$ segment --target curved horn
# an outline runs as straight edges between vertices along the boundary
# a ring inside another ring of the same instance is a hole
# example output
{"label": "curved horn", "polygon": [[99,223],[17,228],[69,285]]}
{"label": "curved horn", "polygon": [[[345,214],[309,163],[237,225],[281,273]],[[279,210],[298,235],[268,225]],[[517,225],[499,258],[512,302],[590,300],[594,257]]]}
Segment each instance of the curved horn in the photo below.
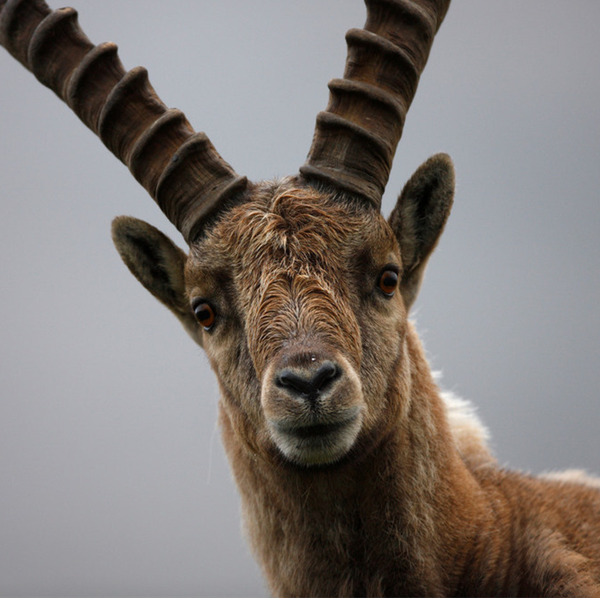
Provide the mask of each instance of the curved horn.
{"label": "curved horn", "polygon": [[367,8],[367,19],[364,29],[351,29],[346,36],[348,51],[344,79],[333,79],[329,84],[330,96],[326,111],[319,113],[311,148],[305,164],[299,170],[306,179],[323,181],[338,189],[349,192],[365,199],[379,210],[397,145],[401,135],[406,113],[415,94],[419,78],[425,66],[434,37],[447,11],[450,0],[365,0]]}
{"label": "curved horn", "polygon": [[146,71],[142,66],[126,72],[117,54],[117,46],[111,42],[94,46],[78,26],[76,10],[68,8],[52,11],[43,0],[0,0],[0,43],[45,85],[54,91],[131,171],[189,243],[199,236],[204,225],[229,198],[246,187],[247,179],[238,175],[221,157],[204,133],[196,133],[181,111],[165,107],[149,82]]}

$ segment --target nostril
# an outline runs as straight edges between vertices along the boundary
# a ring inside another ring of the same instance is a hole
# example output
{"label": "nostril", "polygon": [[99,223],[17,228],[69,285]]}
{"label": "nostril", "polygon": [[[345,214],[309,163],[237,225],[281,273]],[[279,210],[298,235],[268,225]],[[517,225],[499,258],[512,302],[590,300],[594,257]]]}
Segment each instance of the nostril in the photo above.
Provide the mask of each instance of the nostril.
{"label": "nostril", "polygon": [[276,379],[277,384],[281,387],[290,388],[300,393],[305,394],[310,393],[311,390],[310,381],[290,368],[283,369],[277,376]]}
{"label": "nostril", "polygon": [[326,361],[319,365],[315,372],[314,368],[309,370],[298,368],[284,368],[276,376],[275,381],[278,386],[293,391],[298,394],[311,397],[316,397],[319,393],[323,391],[336,379],[340,376],[341,372],[340,368],[334,363],[330,361]]}
{"label": "nostril", "polygon": [[322,364],[314,375],[311,381],[313,387],[317,392],[323,389],[339,376],[340,370],[337,365],[330,361],[327,361]]}

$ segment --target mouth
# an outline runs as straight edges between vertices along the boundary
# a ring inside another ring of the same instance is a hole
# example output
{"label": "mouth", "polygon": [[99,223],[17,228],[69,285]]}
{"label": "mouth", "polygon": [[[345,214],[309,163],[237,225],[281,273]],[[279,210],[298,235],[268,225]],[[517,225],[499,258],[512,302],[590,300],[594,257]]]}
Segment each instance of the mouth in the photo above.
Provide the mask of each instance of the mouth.
{"label": "mouth", "polygon": [[353,421],[355,417],[343,421],[332,423],[321,423],[312,425],[300,426],[295,426],[284,423],[279,423],[275,425],[280,432],[284,434],[294,436],[304,440],[311,439],[333,435],[342,430],[346,427]]}
{"label": "mouth", "polygon": [[318,421],[309,423],[288,419],[270,421],[269,425],[273,439],[279,449],[286,458],[294,463],[306,466],[321,465],[334,463],[343,457],[354,444],[362,423],[362,415],[359,406],[346,409],[335,421]]}

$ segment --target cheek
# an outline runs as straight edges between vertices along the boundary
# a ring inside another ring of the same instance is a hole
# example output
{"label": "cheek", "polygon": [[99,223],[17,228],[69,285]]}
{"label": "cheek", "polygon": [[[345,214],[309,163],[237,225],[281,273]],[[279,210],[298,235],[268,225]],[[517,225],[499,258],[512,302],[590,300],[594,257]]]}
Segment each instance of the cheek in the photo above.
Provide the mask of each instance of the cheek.
{"label": "cheek", "polygon": [[406,320],[402,302],[398,299],[393,299],[385,312],[373,310],[364,311],[360,323],[362,338],[362,348],[363,358],[361,366],[361,375],[365,400],[369,406],[370,414],[374,417],[382,411],[386,404],[384,400],[389,390],[390,385],[396,380],[395,374],[400,375],[400,365],[403,355],[403,351],[406,334]]}
{"label": "cheek", "polygon": [[237,452],[241,446],[252,455],[268,454],[271,446],[260,403],[261,389],[245,340],[239,340],[238,344],[230,347],[214,344],[206,349],[211,365],[217,376],[220,390],[220,418],[225,446],[228,452]]}
{"label": "cheek", "polygon": [[231,331],[222,331],[217,335],[212,336],[205,341],[205,350],[212,368],[216,375],[222,392],[222,397],[230,404],[234,404],[254,420],[259,419],[260,393],[260,383],[258,379],[247,347],[247,343],[244,337],[240,334],[241,328],[231,326]]}

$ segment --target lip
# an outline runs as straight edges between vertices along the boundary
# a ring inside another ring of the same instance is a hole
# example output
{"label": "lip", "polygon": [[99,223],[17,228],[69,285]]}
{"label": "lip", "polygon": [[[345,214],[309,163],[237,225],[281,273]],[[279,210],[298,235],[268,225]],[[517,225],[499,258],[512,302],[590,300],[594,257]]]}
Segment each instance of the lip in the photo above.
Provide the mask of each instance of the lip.
{"label": "lip", "polygon": [[281,421],[273,423],[274,427],[282,434],[294,436],[303,439],[308,440],[316,438],[321,438],[337,434],[355,421],[358,415],[358,409],[355,409],[352,415],[338,421],[332,422],[318,422],[311,424],[300,424]]}
{"label": "lip", "polygon": [[274,441],[282,453],[290,460],[295,463],[307,466],[334,463],[347,453],[354,444],[362,423],[360,407],[351,407],[337,414],[335,420],[316,419],[310,422],[303,420],[284,419],[270,421],[270,427]]}

